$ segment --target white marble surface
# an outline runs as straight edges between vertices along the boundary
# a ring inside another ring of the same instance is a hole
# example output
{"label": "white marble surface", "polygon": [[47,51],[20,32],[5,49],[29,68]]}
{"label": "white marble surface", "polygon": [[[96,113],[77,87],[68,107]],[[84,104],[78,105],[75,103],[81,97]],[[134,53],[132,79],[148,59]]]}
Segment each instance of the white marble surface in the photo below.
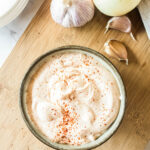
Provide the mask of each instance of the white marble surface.
{"label": "white marble surface", "polygon": [[16,44],[20,37],[23,33],[40,7],[44,0],[29,0],[29,2],[26,7],[20,15],[13,21],[9,24],[2,28],[0,28],[0,67],[1,67],[8,56]]}

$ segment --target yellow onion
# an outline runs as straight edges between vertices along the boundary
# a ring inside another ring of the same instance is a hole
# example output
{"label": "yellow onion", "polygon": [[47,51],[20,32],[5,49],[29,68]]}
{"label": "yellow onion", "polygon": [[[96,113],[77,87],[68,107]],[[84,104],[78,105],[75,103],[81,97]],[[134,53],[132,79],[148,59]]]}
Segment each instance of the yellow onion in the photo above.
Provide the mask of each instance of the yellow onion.
{"label": "yellow onion", "polygon": [[103,13],[109,16],[119,16],[124,15],[131,11],[132,10],[139,4],[141,0],[93,0],[96,7]]}

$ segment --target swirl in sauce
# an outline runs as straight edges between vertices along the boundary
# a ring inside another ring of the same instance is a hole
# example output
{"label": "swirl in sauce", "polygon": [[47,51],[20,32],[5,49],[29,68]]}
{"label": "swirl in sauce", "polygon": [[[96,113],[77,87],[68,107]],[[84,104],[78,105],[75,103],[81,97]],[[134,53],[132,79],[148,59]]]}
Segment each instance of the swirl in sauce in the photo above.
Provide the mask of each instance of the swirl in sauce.
{"label": "swirl in sauce", "polygon": [[111,72],[106,69],[102,64],[92,57],[85,54],[74,52],[68,52],[66,53],[61,53],[50,56],[50,57],[38,71],[33,75],[33,79],[30,83],[28,89],[27,95],[27,99],[28,112],[36,126],[40,129],[42,133],[48,137],[52,142],[62,143],[74,145],[79,145],[87,143],[92,141],[99,137],[111,124],[115,120],[119,110],[120,104],[120,94],[117,82]]}

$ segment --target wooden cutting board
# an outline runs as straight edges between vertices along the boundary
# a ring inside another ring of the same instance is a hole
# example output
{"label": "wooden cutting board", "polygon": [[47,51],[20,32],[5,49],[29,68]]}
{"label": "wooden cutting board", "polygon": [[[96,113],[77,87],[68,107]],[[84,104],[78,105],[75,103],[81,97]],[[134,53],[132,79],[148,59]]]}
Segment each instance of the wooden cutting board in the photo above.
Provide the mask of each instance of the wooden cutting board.
{"label": "wooden cutting board", "polygon": [[117,39],[125,43],[128,49],[129,60],[129,64],[128,66],[115,60],[110,59],[119,70],[123,78],[127,91],[128,100],[125,115],[122,124],[114,135],[105,143],[101,146],[97,147],[96,150],[143,150],[150,138],[150,66],[149,68],[150,60],[150,43],[147,38],[144,28],[137,10],[133,11],[129,16],[133,23],[133,31],[138,42],[132,40],[128,34],[123,33],[116,31],[110,31],[106,34],[104,34],[104,28],[108,19],[108,18],[96,10],[96,12],[93,20],[82,28],[78,28],[66,29],[54,23],[50,16],[49,9],[50,0],[46,0],[17,44],[5,63],[0,70],[0,150],[52,150],[42,143],[33,136],[28,129],[25,124],[20,113],[18,102],[19,102],[19,92],[20,84],[25,73],[33,61],[39,56],[53,48],[64,45],[80,45],[89,47],[103,53],[103,44],[109,39]]}

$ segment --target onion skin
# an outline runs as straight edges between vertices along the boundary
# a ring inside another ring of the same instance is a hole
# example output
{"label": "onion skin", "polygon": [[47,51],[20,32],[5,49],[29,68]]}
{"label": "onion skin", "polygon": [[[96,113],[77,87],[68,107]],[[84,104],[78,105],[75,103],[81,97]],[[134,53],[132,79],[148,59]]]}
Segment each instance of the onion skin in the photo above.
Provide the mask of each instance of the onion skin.
{"label": "onion skin", "polygon": [[104,14],[110,16],[121,16],[126,14],[131,11],[139,4],[141,0],[93,0],[94,3],[97,8]]}

